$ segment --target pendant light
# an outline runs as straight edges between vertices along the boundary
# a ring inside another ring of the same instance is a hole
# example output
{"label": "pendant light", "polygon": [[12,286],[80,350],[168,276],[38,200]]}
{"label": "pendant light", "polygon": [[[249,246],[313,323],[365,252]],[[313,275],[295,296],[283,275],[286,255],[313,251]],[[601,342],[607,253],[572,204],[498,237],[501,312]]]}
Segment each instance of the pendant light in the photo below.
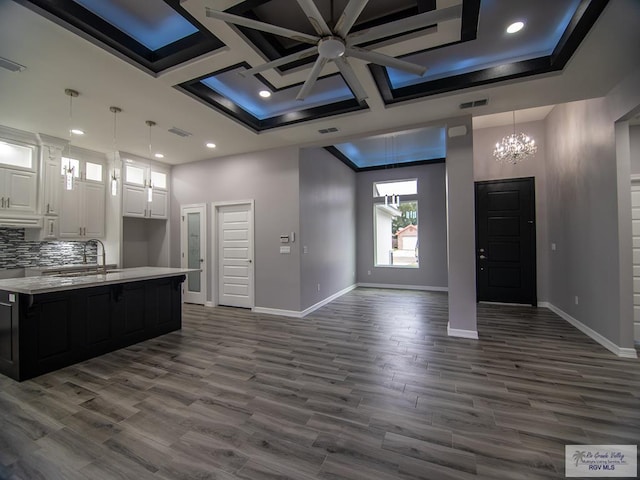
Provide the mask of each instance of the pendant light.
{"label": "pendant light", "polygon": [[119,170],[117,166],[117,114],[121,112],[121,108],[112,105],[109,109],[113,114],[113,170],[111,176],[111,196],[117,196],[118,190],[118,184]]}
{"label": "pendant light", "polygon": [[[385,147],[387,154],[387,163],[391,164],[395,163],[396,159],[396,139],[395,141],[396,136],[393,134],[386,137],[385,140]],[[390,202],[387,194],[385,194],[385,205],[389,205],[397,209],[400,203],[399,195],[395,194],[390,194]]]}
{"label": "pendant light", "polygon": [[72,134],[74,130],[73,125],[73,98],[79,97],[79,92],[68,88],[63,91],[69,98],[69,137],[68,146],[67,163],[64,167],[64,184],[66,190],[73,190],[74,186],[74,182],[75,166],[71,165],[71,152]]}
{"label": "pendant light", "polygon": [[[152,127],[156,125],[156,122],[155,122],[151,120],[146,120],[148,121],[144,121],[149,128],[149,156],[151,159],[152,155],[152,146],[151,131]],[[147,197],[148,202],[152,202],[153,198],[152,183],[150,178],[148,181],[147,191],[148,199]]]}
{"label": "pendant light", "polygon": [[534,156],[537,151],[537,147],[534,140],[524,133],[520,133],[516,134],[515,123],[515,111],[513,111],[513,134],[504,137],[501,141],[497,143],[493,153],[494,158],[498,161],[502,163],[516,164],[530,156]]}

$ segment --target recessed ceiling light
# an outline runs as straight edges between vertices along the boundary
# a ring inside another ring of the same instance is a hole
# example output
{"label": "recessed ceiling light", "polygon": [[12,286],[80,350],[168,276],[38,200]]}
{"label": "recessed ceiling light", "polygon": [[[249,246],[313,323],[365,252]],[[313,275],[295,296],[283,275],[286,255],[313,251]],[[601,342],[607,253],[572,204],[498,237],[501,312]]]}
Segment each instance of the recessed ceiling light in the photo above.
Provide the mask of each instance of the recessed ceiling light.
{"label": "recessed ceiling light", "polygon": [[157,158],[164,158],[164,155],[161,153],[156,153],[154,156]]}
{"label": "recessed ceiling light", "polygon": [[78,129],[70,129],[71,133],[77,135],[83,135],[86,133],[82,130]]}
{"label": "recessed ceiling light", "polygon": [[206,142],[206,147],[211,149],[216,148],[216,144],[211,142],[207,143]]}
{"label": "recessed ceiling light", "polygon": [[510,34],[515,33],[523,29],[524,25],[524,22],[520,21],[513,23],[507,27],[506,32]]}
{"label": "recessed ceiling light", "polygon": [[263,98],[269,98],[271,96],[271,92],[267,90],[261,90],[259,93],[259,95]]}

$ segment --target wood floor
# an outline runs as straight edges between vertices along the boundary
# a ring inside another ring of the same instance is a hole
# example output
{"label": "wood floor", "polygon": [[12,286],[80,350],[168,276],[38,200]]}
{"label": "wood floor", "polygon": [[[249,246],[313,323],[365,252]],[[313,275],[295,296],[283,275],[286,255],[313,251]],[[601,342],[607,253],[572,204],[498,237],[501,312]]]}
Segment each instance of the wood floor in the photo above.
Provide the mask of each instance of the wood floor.
{"label": "wood floor", "polygon": [[302,320],[255,314],[239,309],[184,306],[184,329],[23,383],[0,376],[0,478],[33,479],[328,479],[372,480],[409,479],[535,479],[564,478],[564,444],[640,444],[640,361],[619,359],[546,309],[479,305],[479,341],[446,337],[447,297],[442,293],[357,289]]}

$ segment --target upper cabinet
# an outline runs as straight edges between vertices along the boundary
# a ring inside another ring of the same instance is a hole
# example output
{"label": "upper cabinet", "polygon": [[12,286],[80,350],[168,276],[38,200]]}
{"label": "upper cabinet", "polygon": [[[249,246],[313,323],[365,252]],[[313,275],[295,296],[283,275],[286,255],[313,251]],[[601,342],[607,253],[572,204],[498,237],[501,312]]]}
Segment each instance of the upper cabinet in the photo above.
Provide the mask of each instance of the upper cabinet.
{"label": "upper cabinet", "polygon": [[76,238],[83,239],[104,237],[105,233],[106,185],[106,169],[105,160],[99,155],[78,149],[72,149],[70,157],[62,156],[60,164],[57,179],[60,196],[59,211],[59,238]]}
{"label": "upper cabinet", "polygon": [[37,209],[37,154],[38,148],[34,145],[8,140],[0,140],[0,209],[5,212],[23,214],[35,214]]}
{"label": "upper cabinet", "polygon": [[123,216],[130,217],[161,219],[168,219],[169,195],[168,197],[170,174],[169,169],[152,163],[147,163],[137,160],[123,159]]}

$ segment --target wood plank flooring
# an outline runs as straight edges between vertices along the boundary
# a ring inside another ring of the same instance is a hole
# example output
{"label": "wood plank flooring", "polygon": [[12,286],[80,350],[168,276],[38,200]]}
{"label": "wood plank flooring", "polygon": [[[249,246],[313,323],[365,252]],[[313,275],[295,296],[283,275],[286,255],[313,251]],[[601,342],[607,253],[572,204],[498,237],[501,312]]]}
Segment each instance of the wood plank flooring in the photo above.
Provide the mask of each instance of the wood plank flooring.
{"label": "wood plank flooring", "polygon": [[185,305],[182,330],[21,383],[0,376],[0,479],[300,479],[400,480],[419,479],[539,479],[564,478],[564,444],[640,444],[640,361],[618,358],[544,308],[479,305],[479,341],[447,337],[447,294],[358,288],[302,320],[262,315],[238,309]]}

